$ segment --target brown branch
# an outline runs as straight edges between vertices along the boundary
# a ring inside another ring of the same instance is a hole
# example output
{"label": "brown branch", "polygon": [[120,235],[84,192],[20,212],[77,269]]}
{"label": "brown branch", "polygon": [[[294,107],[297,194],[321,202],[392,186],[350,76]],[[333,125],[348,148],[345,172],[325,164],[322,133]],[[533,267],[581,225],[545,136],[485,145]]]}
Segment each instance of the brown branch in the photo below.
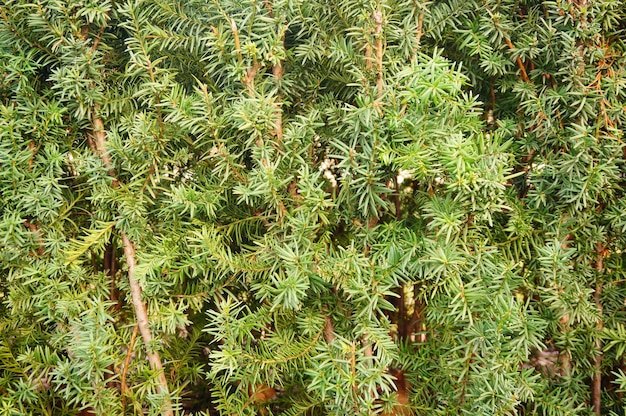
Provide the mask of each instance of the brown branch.
{"label": "brown branch", "polygon": [[[350,367],[351,379],[355,381],[352,384],[352,391],[355,404],[354,405],[354,411],[358,410],[357,403],[357,399],[359,395],[358,392],[358,387],[356,373],[356,343],[352,342],[350,350],[350,358],[349,363]],[[359,412],[355,412],[356,415]]]}
{"label": "brown branch", "polygon": [[368,71],[372,69],[372,50],[371,45],[368,40],[365,46],[365,62],[366,68]]}
{"label": "brown branch", "polygon": [[28,149],[31,151],[32,155],[28,162],[29,167],[28,170],[31,171],[37,151],[38,147],[37,149],[35,143],[33,140],[31,140],[28,145]]}
{"label": "brown branch", "polygon": [[[106,25],[102,25],[99,30],[94,40],[91,50],[92,53],[96,51],[100,42],[102,36],[106,28]],[[106,12],[107,16],[109,15],[109,12]]]}
{"label": "brown branch", "polygon": [[[601,368],[603,359],[602,346],[602,339],[599,334],[596,337],[595,344],[598,354],[595,359],[594,364],[595,372],[592,383],[592,401],[595,414],[601,416],[601,394],[602,372]],[[602,293],[602,280],[601,275],[604,269],[603,261],[605,248],[603,244],[600,241],[596,246],[596,266],[595,268],[598,273],[595,291],[594,294],[594,301],[599,313],[599,318],[597,324],[598,331],[601,332],[603,329],[602,310],[602,306],[600,298]]]}
{"label": "brown branch", "polygon": [[[121,235],[123,241],[124,251],[128,268],[128,277],[132,300],[138,327],[145,345],[147,356],[151,366],[157,373],[158,391],[165,395],[165,403],[162,413],[165,416],[174,416],[169,395],[169,390],[158,351],[151,351],[151,344],[153,339],[149,324],[146,306],[143,302],[142,297],[142,288],[134,276],[136,264],[134,243],[123,233]],[[106,148],[106,137],[103,120],[97,114],[97,105],[93,112],[93,124],[92,133],[98,155],[109,172],[114,178],[112,186],[117,187],[119,183],[112,165],[112,161]]]}
{"label": "brown branch", "polygon": [[126,383],[126,377],[128,370],[132,354],[136,340],[139,330],[138,325],[135,325],[128,348],[126,358],[125,356],[124,364],[121,375],[121,379],[120,381],[122,393],[121,397],[123,410],[121,414],[126,414],[126,394],[130,391]]}
{"label": "brown branch", "polygon": [[[276,115],[275,128],[274,133],[278,142],[282,144],[283,138],[283,128],[282,107],[282,103],[278,102],[275,105],[277,116]],[[280,83],[282,79],[283,75],[283,65],[281,61],[272,67],[273,74],[280,89]],[[282,94],[279,93],[277,97],[279,101],[282,101]]]}
{"label": "brown branch", "polygon": [[423,24],[424,14],[425,13],[421,12],[418,17],[417,31],[416,38],[416,42],[417,48],[419,48],[421,44],[421,39],[423,35]]}
{"label": "brown branch", "polygon": [[[568,377],[571,373],[571,359],[569,351],[561,351],[558,357],[560,364],[560,372],[562,376]],[[568,313],[559,320],[564,332],[569,332],[570,330],[569,321],[570,317]]]}
{"label": "brown branch", "polygon": [[381,12],[377,10],[372,15],[374,22],[376,26],[374,33],[376,37],[376,43],[375,47],[376,57],[376,63],[377,73],[376,77],[377,93],[379,99],[382,96],[383,92],[384,81],[383,76],[383,57],[384,51],[382,29],[383,20],[383,16]]}
{"label": "brown branch", "polygon": [[[531,82],[526,71],[524,64],[519,55],[516,59],[517,64],[521,74],[522,79],[527,83],[531,83]],[[515,48],[513,44],[509,38],[505,36],[504,39],[509,49],[509,50],[513,51]]]}
{"label": "brown branch", "polygon": [[325,315],[325,323],[323,333],[324,331],[324,337],[327,344],[331,344],[335,338],[334,327],[331,319],[329,315]]}
{"label": "brown branch", "polygon": [[381,413],[381,416],[409,416],[414,414],[412,410],[409,406],[409,384],[405,377],[403,369],[392,369],[388,372],[395,377],[394,383],[396,388],[395,398],[397,403],[392,408]]}
{"label": "brown branch", "polygon": [[270,18],[274,18],[274,16],[271,3],[270,0],[264,0],[264,2],[268,12],[268,14]]}
{"label": "brown branch", "polygon": [[235,46],[235,50],[237,54],[237,58],[239,63],[243,62],[242,61],[242,57],[241,48],[238,30],[235,20],[231,18],[230,23],[233,34]]}
{"label": "brown branch", "polygon": [[119,184],[115,171],[113,167],[112,160],[106,148],[106,135],[102,118],[97,115],[98,105],[96,105],[92,113],[92,129],[90,133],[91,141],[95,147],[96,152],[107,170],[109,175],[113,177],[112,187],[116,188]]}
{"label": "brown branch", "polygon": [[151,344],[153,340],[152,334],[150,329],[146,306],[142,299],[142,289],[138,281],[134,278],[134,274],[137,263],[135,257],[135,247],[132,241],[124,234],[122,234],[122,239],[124,247],[124,251],[128,267],[128,277],[132,300],[137,320],[137,326],[142,337],[146,350],[146,354],[152,369],[157,372],[157,379],[158,383],[157,387],[159,392],[165,395],[165,405],[162,412],[163,416],[174,416],[171,405],[169,395],[169,391],[159,353],[151,350]]}
{"label": "brown branch", "polygon": [[254,80],[258,71],[260,64],[255,60],[252,67],[248,67],[246,70],[243,81],[249,94],[254,96]]}
{"label": "brown branch", "polygon": [[261,415],[268,415],[267,409],[263,405],[277,397],[276,392],[274,388],[262,383],[255,386],[248,386],[248,399],[244,404],[241,410],[245,410],[250,404],[260,406],[258,410]]}
{"label": "brown branch", "polygon": [[[274,134],[279,144],[281,144],[283,140],[283,129],[282,94],[279,92],[277,96],[278,102],[274,104],[277,114],[275,123]],[[271,69],[277,84],[277,90],[280,91],[280,85],[284,74],[283,61],[278,61]],[[272,7],[270,0],[265,0],[265,4],[270,18],[274,18]],[[280,35],[280,39],[284,46],[286,26],[285,27]]]}

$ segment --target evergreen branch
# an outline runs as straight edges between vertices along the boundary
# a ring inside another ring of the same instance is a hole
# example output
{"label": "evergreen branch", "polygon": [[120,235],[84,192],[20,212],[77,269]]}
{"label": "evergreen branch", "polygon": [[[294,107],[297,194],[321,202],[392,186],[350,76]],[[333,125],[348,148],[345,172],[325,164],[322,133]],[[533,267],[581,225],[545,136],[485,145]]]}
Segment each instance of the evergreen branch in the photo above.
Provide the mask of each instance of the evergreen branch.
{"label": "evergreen branch", "polygon": [[34,47],[45,53],[47,55],[52,58],[57,59],[57,56],[48,49],[43,46],[37,41],[32,41],[28,39],[20,32],[17,29],[10,21],[6,12],[5,8],[0,5],[0,13],[3,19],[9,27],[10,30],[21,40],[29,45]]}
{"label": "evergreen branch", "polygon": [[280,364],[295,360],[300,358],[308,354],[311,349],[315,346],[324,332],[324,329],[321,329],[316,335],[310,343],[306,345],[304,349],[295,355],[277,358],[267,359],[260,359],[250,354],[246,353],[241,354],[242,358],[263,366]]}
{"label": "evergreen branch", "polygon": [[104,223],[103,222],[101,228],[92,231],[83,237],[83,242],[74,241],[75,245],[73,249],[68,252],[69,256],[66,260],[66,263],[69,264],[74,262],[90,249],[96,245],[100,245],[103,246],[109,238],[111,231],[115,225],[115,221]]}

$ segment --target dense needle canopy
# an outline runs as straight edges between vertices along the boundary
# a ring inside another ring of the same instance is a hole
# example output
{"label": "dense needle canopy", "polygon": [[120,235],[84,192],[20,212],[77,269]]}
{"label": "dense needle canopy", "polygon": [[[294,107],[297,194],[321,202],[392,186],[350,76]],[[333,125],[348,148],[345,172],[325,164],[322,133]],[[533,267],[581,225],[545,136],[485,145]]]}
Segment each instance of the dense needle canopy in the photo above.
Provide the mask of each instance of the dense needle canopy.
{"label": "dense needle canopy", "polygon": [[623,415],[626,408],[626,273],[623,267],[626,225],[624,125],[626,118],[626,3],[616,0],[127,0],[4,0],[0,5],[0,415],[436,415]]}

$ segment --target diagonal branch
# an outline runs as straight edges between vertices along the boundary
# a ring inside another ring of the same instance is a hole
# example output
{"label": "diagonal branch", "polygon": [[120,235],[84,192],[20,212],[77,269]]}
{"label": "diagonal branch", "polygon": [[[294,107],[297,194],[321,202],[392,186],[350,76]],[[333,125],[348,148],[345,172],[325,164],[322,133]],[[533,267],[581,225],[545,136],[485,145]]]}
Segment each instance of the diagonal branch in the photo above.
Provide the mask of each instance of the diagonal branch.
{"label": "diagonal branch", "polygon": [[[122,232],[123,247],[128,267],[128,277],[132,300],[133,305],[137,321],[137,325],[145,346],[147,355],[151,368],[157,372],[158,391],[165,396],[165,405],[162,412],[163,416],[173,416],[173,414],[168,387],[159,353],[151,350],[151,345],[153,337],[150,329],[146,306],[142,299],[142,289],[139,283],[134,276],[136,265],[136,256],[134,243]],[[112,165],[112,161],[106,147],[106,138],[103,119],[96,115],[97,107],[93,111],[93,126],[92,135],[97,153],[105,166],[113,178],[112,186],[117,187],[119,183]]]}
{"label": "diagonal branch", "polygon": [[166,396],[166,407],[162,414],[168,416],[173,416],[169,399],[169,392],[159,353],[151,350],[151,344],[153,339],[149,324],[146,307],[142,299],[142,288],[134,277],[134,272],[137,265],[135,255],[135,247],[125,234],[122,234],[125,255],[128,266],[128,275],[133,304],[137,320],[137,324],[146,348],[146,352],[151,368],[157,371],[157,376],[159,392]]}

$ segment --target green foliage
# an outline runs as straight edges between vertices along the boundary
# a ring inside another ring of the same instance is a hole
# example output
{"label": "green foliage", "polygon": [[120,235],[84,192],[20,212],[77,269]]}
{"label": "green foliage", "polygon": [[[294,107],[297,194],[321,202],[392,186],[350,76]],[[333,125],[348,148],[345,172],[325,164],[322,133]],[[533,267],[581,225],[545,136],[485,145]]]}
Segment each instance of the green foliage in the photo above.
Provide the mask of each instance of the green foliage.
{"label": "green foliage", "polygon": [[[248,2],[235,0],[3,1],[0,10],[0,415],[161,414],[169,399],[177,414],[392,415],[561,415],[624,414],[626,382],[626,274],[624,267],[626,216],[623,129],[626,111],[626,6],[618,0],[557,1],[279,0]],[[140,285],[154,339],[145,346],[137,325],[122,235],[134,243],[137,264],[131,272]],[[158,373],[145,359],[155,350],[161,357],[171,396],[159,389]]]}

